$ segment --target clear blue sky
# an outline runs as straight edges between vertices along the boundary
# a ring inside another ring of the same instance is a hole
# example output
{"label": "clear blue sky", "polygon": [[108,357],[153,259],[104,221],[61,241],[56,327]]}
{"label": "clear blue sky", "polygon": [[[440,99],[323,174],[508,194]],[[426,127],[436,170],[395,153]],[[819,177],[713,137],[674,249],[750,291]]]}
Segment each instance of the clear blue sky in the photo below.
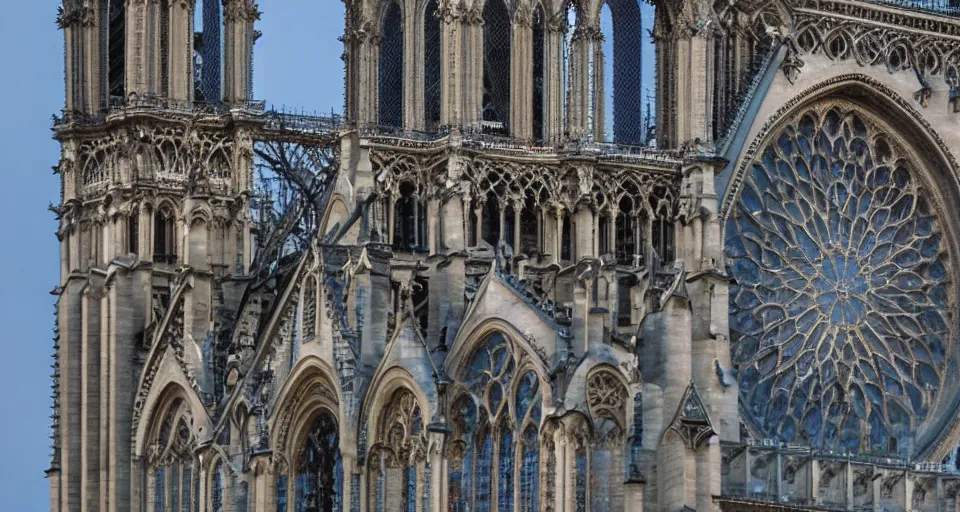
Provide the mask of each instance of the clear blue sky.
{"label": "clear blue sky", "polygon": [[[50,383],[54,298],[48,292],[58,284],[59,263],[55,217],[46,209],[50,203],[59,201],[59,185],[50,168],[58,162],[58,144],[51,139],[50,116],[62,108],[64,93],[62,34],[55,25],[58,0],[6,1],[0,21],[0,67],[4,72],[0,86],[3,121],[0,127],[0,270],[0,391],[0,495],[4,502],[4,512],[31,512],[48,510],[49,490],[43,474],[49,463]],[[320,111],[341,110],[343,82],[342,46],[336,38],[342,33],[343,5],[339,0],[282,0],[260,3],[265,15],[257,27],[264,35],[257,44],[255,67],[256,96],[274,104]]]}

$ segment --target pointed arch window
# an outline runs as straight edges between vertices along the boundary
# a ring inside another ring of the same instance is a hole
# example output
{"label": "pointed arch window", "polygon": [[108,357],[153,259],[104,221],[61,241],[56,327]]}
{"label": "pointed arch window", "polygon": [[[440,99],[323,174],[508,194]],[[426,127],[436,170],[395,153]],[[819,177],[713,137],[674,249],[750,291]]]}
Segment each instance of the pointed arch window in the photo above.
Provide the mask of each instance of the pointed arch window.
{"label": "pointed arch window", "polygon": [[636,0],[606,0],[600,9],[600,29],[602,36],[596,62],[593,67],[595,90],[595,102],[598,134],[601,140],[631,144],[642,143],[643,55],[642,47],[643,27],[640,2]]}
{"label": "pointed arch window", "polygon": [[303,442],[296,467],[295,512],[332,512],[340,510],[340,493],[338,489],[342,480],[340,459],[339,440],[336,420],[330,411],[323,410],[315,418]]}
{"label": "pointed arch window", "polygon": [[163,409],[162,421],[153,435],[146,467],[146,479],[150,486],[148,490],[147,502],[152,504],[152,512],[165,512],[169,511],[184,512],[200,511],[200,507],[195,498],[195,492],[198,481],[191,476],[199,472],[199,460],[194,457],[193,452],[195,444],[192,428],[193,421],[188,405],[183,399],[176,399]]}
{"label": "pointed arch window", "polygon": [[169,73],[170,61],[170,47],[171,39],[170,22],[171,6],[169,0],[160,0],[159,9],[159,85],[160,89],[159,92],[162,97],[168,97],[170,81]]}
{"label": "pointed arch window", "polygon": [[372,449],[368,462],[369,466],[369,480],[371,484],[371,501],[374,505],[374,510],[385,512],[393,511],[416,512],[418,499],[418,486],[425,482],[424,473],[426,458],[426,435],[424,427],[422,410],[414,394],[407,389],[399,389],[391,396],[387,406],[381,413],[378,422],[378,438]]}
{"label": "pointed arch window", "polygon": [[532,84],[533,90],[532,98],[533,120],[533,136],[535,141],[543,141],[545,137],[545,96],[544,92],[545,76],[544,54],[545,48],[544,12],[542,6],[538,4],[533,13],[532,24],[533,66],[532,70],[533,76]]}
{"label": "pointed arch window", "polygon": [[440,48],[441,44],[440,29],[440,23],[437,0],[430,0],[427,4],[424,14],[424,53],[424,126],[427,131],[436,131],[439,127],[440,122],[441,90],[441,59]]}
{"label": "pointed arch window", "polygon": [[404,58],[403,22],[400,4],[396,1],[390,1],[382,19],[378,73],[379,89],[379,124],[384,126],[401,127],[403,123],[404,70],[403,64]]}
{"label": "pointed arch window", "polygon": [[160,263],[175,264],[177,261],[176,239],[174,218],[174,214],[171,208],[167,207],[161,207],[155,212],[154,219],[154,261]]}
{"label": "pointed arch window", "polygon": [[126,0],[108,0],[106,16],[107,38],[108,105],[123,101],[125,94],[125,10]]}
{"label": "pointed arch window", "polygon": [[427,242],[426,205],[417,186],[411,182],[405,181],[400,184],[397,194],[393,212],[394,217],[393,248],[399,251],[409,251],[413,252],[426,250]]}
{"label": "pointed arch window", "polygon": [[509,133],[510,100],[511,88],[511,34],[512,24],[505,0],[487,0],[484,5],[483,16],[483,73],[482,120],[486,130],[504,135]]}
{"label": "pointed arch window", "polygon": [[527,512],[539,510],[539,433],[542,403],[540,380],[535,372],[527,366],[528,356],[517,350],[514,344],[501,333],[494,333],[471,355],[461,372],[461,392],[449,413],[454,427],[449,452],[452,469],[450,475],[450,511],[471,510],[479,512]]}
{"label": "pointed arch window", "polygon": [[[593,435],[584,448],[584,474],[589,488],[587,498],[589,502],[589,512],[623,512],[625,503],[622,483],[626,480],[625,464],[627,455],[625,451],[627,406],[628,391],[620,379],[608,369],[599,369],[587,377],[587,401],[593,428]],[[581,464],[580,455],[578,454],[578,471]]]}

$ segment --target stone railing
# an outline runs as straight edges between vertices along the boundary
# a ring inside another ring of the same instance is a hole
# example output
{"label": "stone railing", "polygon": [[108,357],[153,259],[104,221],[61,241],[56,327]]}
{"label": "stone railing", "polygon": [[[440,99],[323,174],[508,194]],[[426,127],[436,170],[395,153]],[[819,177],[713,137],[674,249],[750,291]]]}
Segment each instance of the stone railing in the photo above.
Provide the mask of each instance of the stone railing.
{"label": "stone railing", "polygon": [[867,0],[872,3],[884,4],[907,9],[919,10],[928,12],[953,16],[960,16],[960,1],[954,0]]}
{"label": "stone railing", "polygon": [[53,115],[53,123],[55,127],[71,124],[76,125],[93,125],[104,123],[110,115],[151,112],[159,112],[175,114],[206,115],[224,115],[238,111],[255,114],[262,114],[265,110],[265,102],[260,100],[230,103],[222,102],[203,102],[187,100],[180,100],[154,95],[142,95],[132,94],[126,98],[111,97],[108,106],[94,113],[83,112],[78,110],[64,110],[58,115]]}
{"label": "stone railing", "polygon": [[866,456],[845,453],[817,451],[807,447],[769,440],[751,441],[745,444],[723,445],[721,496],[717,497],[718,501],[733,504],[776,505],[777,509],[804,508],[826,510],[944,511],[957,510],[960,475],[956,467],[944,464],[912,461],[898,457]]}

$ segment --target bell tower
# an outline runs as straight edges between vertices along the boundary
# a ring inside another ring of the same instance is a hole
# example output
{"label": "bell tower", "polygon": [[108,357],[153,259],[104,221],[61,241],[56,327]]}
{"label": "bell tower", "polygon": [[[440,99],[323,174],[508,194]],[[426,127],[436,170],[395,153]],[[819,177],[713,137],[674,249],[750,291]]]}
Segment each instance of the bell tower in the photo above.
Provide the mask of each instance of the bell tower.
{"label": "bell tower", "polygon": [[[250,103],[253,25],[260,13],[255,2],[245,0],[63,0],[57,20],[65,39],[65,108],[54,120],[54,136],[61,144],[61,160],[55,168],[61,179],[61,203],[54,208],[60,223],[57,233],[61,248],[55,336],[53,451],[50,469],[51,511],[109,511],[140,510],[144,500],[139,475],[142,456],[135,446],[133,426],[145,397],[137,396],[138,382],[155,376],[141,375],[145,359],[160,356],[154,334],[169,320],[167,312],[177,300],[182,308],[182,334],[168,345],[175,348],[184,386],[199,396],[204,392],[202,353],[206,339],[215,328],[221,281],[246,272],[251,254],[248,208],[251,163],[250,132],[263,108]],[[202,9],[202,24],[194,25],[196,9]]]}

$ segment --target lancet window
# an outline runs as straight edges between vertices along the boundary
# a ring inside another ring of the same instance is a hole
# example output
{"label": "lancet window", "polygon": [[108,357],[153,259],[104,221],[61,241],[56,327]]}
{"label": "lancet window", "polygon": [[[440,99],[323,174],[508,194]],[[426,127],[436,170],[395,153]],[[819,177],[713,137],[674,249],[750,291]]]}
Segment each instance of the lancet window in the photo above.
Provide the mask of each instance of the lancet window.
{"label": "lancet window", "polygon": [[427,247],[426,202],[421,198],[421,193],[413,183],[407,181],[400,184],[397,199],[394,204],[393,215],[394,228],[392,245],[395,250],[404,251],[418,251],[423,250]]}
{"label": "lancet window", "polygon": [[642,40],[644,33],[642,24],[641,7],[638,0],[607,0],[602,6],[600,14],[601,47],[602,51],[595,69],[600,76],[596,83],[603,86],[602,94],[598,94],[598,111],[605,140],[633,144],[642,142],[642,129],[644,124],[642,120]]}
{"label": "lancet window", "polygon": [[173,264],[177,262],[176,238],[174,216],[173,211],[168,207],[165,206],[158,209],[154,215],[154,262]]}
{"label": "lancet window", "polygon": [[430,0],[427,4],[424,14],[423,26],[424,34],[424,126],[427,131],[434,131],[439,128],[440,118],[441,84],[440,23],[437,0]]}
{"label": "lancet window", "polygon": [[370,488],[370,501],[377,512],[401,511],[406,512],[416,512],[420,494],[417,489],[425,489],[426,449],[426,436],[423,418],[423,412],[414,394],[407,389],[401,389],[394,392],[380,416],[378,423],[378,440],[371,448],[368,460],[368,481]]}
{"label": "lancet window", "polygon": [[296,463],[294,506],[294,512],[332,512],[341,510],[342,498],[342,461],[339,449],[339,439],[337,421],[328,410],[323,410],[315,418],[302,443]]}
{"label": "lancet window", "polygon": [[544,61],[545,43],[545,25],[544,12],[542,6],[538,4],[533,12],[532,23],[532,43],[533,47],[532,62],[532,85],[533,89],[532,98],[532,119],[533,137],[535,141],[543,141],[545,137],[545,110],[544,106],[545,96],[545,65]]}
{"label": "lancet window", "polygon": [[153,442],[148,448],[147,467],[148,501],[152,506],[152,512],[188,512],[200,510],[196,491],[199,486],[199,461],[194,455],[193,449],[195,444],[192,432],[192,418],[187,403],[181,399],[176,399],[165,409],[164,418],[153,438]]}
{"label": "lancet window", "polygon": [[525,357],[503,333],[493,333],[470,358],[461,373],[461,387],[450,411],[453,427],[452,440],[448,447],[450,500],[449,511],[473,510],[491,512],[536,511],[539,504],[540,466],[539,431],[542,410],[542,396],[539,378],[533,369],[525,366]]}
{"label": "lancet window", "polygon": [[107,82],[108,98],[111,104],[116,98],[122,101],[125,94],[125,6],[126,0],[110,0],[106,5],[105,19],[107,28],[107,67],[108,77]]}
{"label": "lancet window", "polygon": [[170,23],[171,6],[169,0],[160,0],[159,7],[159,28],[158,32],[159,40],[158,48],[159,54],[159,92],[161,96],[165,97],[169,96],[170,79],[169,75],[171,38]]}
{"label": "lancet window", "polygon": [[625,441],[626,437],[627,390],[621,379],[610,370],[604,368],[593,372],[587,379],[587,403],[593,428],[589,432],[579,431],[574,434],[575,466],[576,470],[574,499],[577,512],[623,512],[625,507],[623,487],[626,463]]}
{"label": "lancet window", "polygon": [[491,132],[507,134],[509,130],[511,82],[511,40],[512,24],[505,0],[487,0],[484,5],[483,16],[483,74],[482,119],[485,128]]}
{"label": "lancet window", "polygon": [[404,69],[403,17],[400,4],[395,0],[389,2],[385,7],[385,12],[382,18],[378,74],[379,120],[379,124],[384,126],[401,127],[403,123]]}

